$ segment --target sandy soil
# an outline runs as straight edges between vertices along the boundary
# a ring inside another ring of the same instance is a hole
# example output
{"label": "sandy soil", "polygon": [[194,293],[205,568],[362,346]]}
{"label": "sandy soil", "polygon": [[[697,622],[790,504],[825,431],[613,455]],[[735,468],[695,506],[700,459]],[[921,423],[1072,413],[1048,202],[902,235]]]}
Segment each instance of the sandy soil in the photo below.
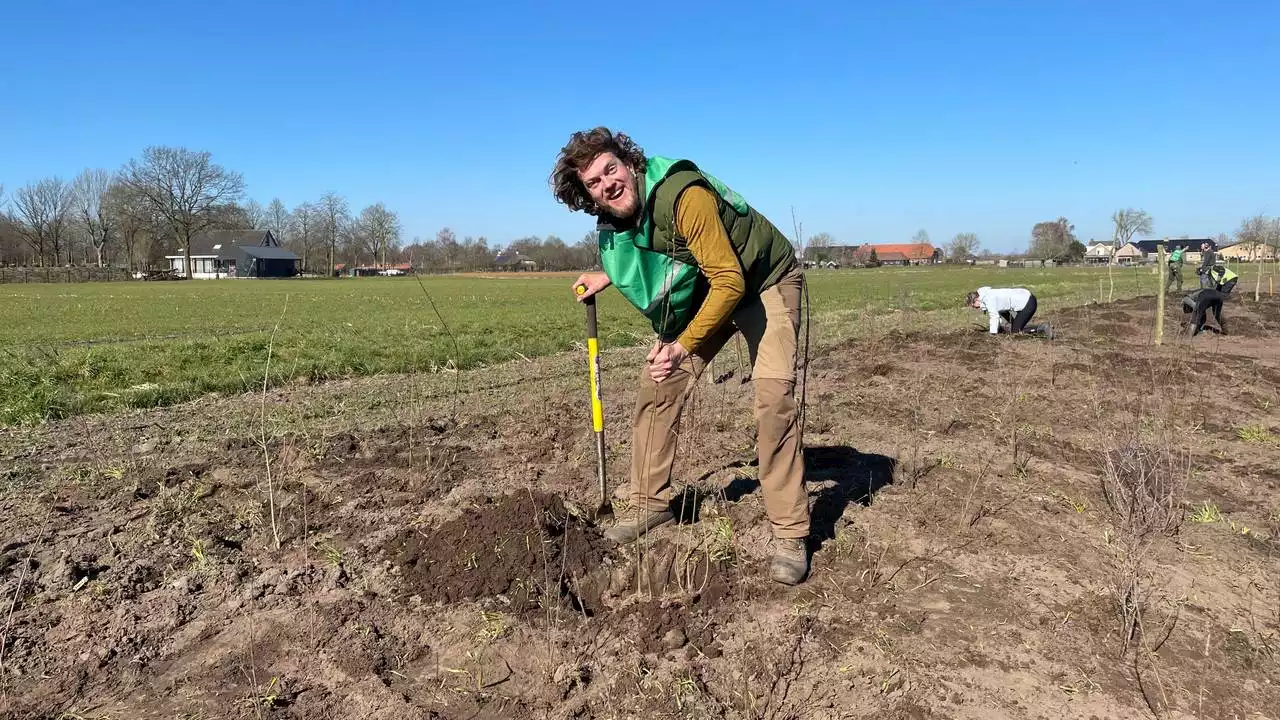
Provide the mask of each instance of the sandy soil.
{"label": "sandy soil", "polygon": [[[699,386],[688,412],[677,469],[685,522],[656,531],[636,548],[612,548],[592,520],[594,460],[579,353],[457,376],[363,379],[5,431],[0,437],[1,716],[8,718],[1130,718],[1280,718],[1280,413],[1280,302],[1235,297],[1228,304],[1228,335],[1178,333],[1183,316],[1171,300],[1163,346],[1150,343],[1151,298],[1079,308],[1052,318],[1060,335],[1052,341],[986,336],[977,319],[972,330],[885,334],[823,347],[809,358],[805,439],[814,525],[812,575],[794,589],[768,581],[769,534],[754,476],[750,378],[732,344]],[[1103,491],[1109,459],[1136,461],[1173,490],[1173,521],[1156,532],[1143,532]],[[626,477],[626,431],[639,355],[628,349],[606,354],[605,385],[611,477]]]}

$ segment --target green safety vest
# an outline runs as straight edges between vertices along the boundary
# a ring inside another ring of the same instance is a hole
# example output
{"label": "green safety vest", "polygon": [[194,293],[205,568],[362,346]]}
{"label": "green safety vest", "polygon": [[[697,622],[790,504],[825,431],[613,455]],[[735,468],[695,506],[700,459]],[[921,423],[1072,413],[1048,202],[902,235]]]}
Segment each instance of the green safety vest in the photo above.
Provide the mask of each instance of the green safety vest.
{"label": "green safety vest", "polygon": [[1175,263],[1180,264],[1183,260],[1184,248],[1179,247],[1174,250],[1170,256],[1169,261],[1171,264]]}
{"label": "green safety vest", "polygon": [[1224,284],[1229,281],[1238,277],[1238,275],[1225,266],[1214,266],[1211,271],[1211,275],[1216,277],[1216,282],[1219,284]]}
{"label": "green safety vest", "polygon": [[665,340],[673,340],[688,326],[710,287],[708,282],[675,229],[675,206],[681,191],[695,184],[711,188],[717,196],[720,218],[743,268],[748,293],[759,292],[775,283],[795,265],[794,249],[789,240],[737,193],[689,160],[649,156],[644,173],[643,196],[637,224],[627,228],[617,227],[607,215],[601,217],[597,226],[602,268],[623,296],[649,320],[655,332]]}

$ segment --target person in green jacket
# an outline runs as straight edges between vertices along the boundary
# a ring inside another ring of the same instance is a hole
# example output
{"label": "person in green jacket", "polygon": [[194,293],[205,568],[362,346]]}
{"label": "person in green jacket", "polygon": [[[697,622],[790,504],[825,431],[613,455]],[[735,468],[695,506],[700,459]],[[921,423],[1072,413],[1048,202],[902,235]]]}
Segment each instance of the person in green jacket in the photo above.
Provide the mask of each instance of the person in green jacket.
{"label": "person in green jacket", "polygon": [[1184,247],[1176,247],[1170,255],[1168,261],[1168,279],[1166,284],[1171,288],[1177,287],[1173,291],[1182,292],[1182,279],[1181,272],[1183,264]]}
{"label": "person in green jacket", "polygon": [[672,470],[679,432],[678,423],[688,393],[711,361],[735,333],[741,332],[748,346],[755,397],[756,441],[763,502],[775,543],[770,575],[773,580],[794,585],[807,576],[810,518],[795,394],[800,307],[804,276],[788,237],[718,178],[686,159],[647,155],[627,135],[599,127],[573,133],[558,155],[550,178],[554,197],[570,209],[596,216],[602,272],[583,273],[573,284],[580,302],[611,286],[648,319],[657,336],[640,374],[636,406],[631,419],[632,451],[628,508],[604,535],[617,543],[631,543],[652,529],[674,521]]}

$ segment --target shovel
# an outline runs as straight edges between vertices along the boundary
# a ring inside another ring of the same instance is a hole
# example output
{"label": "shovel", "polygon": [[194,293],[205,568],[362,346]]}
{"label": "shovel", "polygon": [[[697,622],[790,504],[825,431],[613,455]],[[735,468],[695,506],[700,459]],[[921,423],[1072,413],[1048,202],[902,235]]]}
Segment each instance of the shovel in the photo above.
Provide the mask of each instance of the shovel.
{"label": "shovel", "polygon": [[[597,469],[600,499],[600,503],[593,518],[597,520],[613,517],[614,512],[607,487],[603,425],[603,409],[601,397],[599,347],[597,335],[597,319],[595,297],[594,295],[583,300],[586,307],[587,321],[587,342],[589,361],[592,423],[596,441]],[[578,285],[575,290],[581,296],[587,289],[585,285]]]}

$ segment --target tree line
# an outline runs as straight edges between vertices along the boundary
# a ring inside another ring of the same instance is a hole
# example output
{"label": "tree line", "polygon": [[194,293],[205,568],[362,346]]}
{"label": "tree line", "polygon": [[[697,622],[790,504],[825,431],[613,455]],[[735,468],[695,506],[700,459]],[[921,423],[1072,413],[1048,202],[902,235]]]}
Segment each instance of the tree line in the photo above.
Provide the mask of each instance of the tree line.
{"label": "tree line", "polygon": [[597,255],[594,233],[570,246],[557,237],[524,237],[509,243],[505,249],[490,245],[486,237],[458,237],[448,226],[433,239],[414,238],[406,243],[398,214],[379,201],[354,213],[344,195],[332,191],[288,209],[278,197],[264,205],[246,197],[243,176],[212,161],[211,153],[179,147],[150,146],[115,170],[88,168],[69,181],[57,176],[42,178],[8,192],[0,184],[0,265],[39,267],[85,266],[120,267],[135,270],[168,267],[165,256],[183,255],[185,267],[190,267],[191,240],[204,232],[220,230],[268,230],[300,259],[299,268],[302,273],[332,275],[338,265],[387,265],[406,263],[427,271],[491,269],[502,258],[532,259],[539,269],[576,269],[594,266]]}
{"label": "tree line", "polygon": [[[31,182],[8,193],[0,184],[0,265],[125,267],[128,271],[169,266],[164,257],[181,254],[189,267],[192,238],[211,230],[268,230],[299,257],[302,273],[332,275],[339,264],[387,265],[405,263],[430,272],[522,267],[512,259],[532,260],[538,270],[568,270],[595,267],[598,257],[594,232],[571,245],[555,236],[519,238],[500,248],[484,237],[459,239],[448,226],[431,239],[414,238],[406,244],[398,214],[380,201],[353,213],[345,197],[333,191],[289,209],[276,197],[265,206],[245,196],[244,177],[213,162],[210,154],[179,147],[151,146],[113,172],[100,168],[87,169],[68,182],[57,175]],[[1087,249],[1066,217],[1034,224],[1024,257],[1059,262],[1080,261]],[[1142,209],[1124,208],[1112,214],[1114,249],[1154,231],[1152,217]],[[1243,220],[1233,236],[1252,247],[1280,246],[1280,219],[1259,215]],[[942,247],[945,259],[953,263],[997,255],[982,247],[976,233],[960,232]],[[805,244],[822,256],[823,249],[837,245],[829,233],[817,233]],[[911,242],[930,243],[929,234],[921,228]],[[1226,234],[1218,234],[1218,245],[1228,242]]]}
{"label": "tree line", "polygon": [[[1033,226],[1025,253],[996,253],[981,246],[978,234],[971,232],[959,232],[941,248],[946,262],[966,262],[971,259],[1000,257],[1050,260],[1060,263],[1081,261],[1089,248],[1076,237],[1074,225],[1064,216],[1054,220],[1038,222]],[[1219,232],[1214,241],[1220,247],[1228,243],[1232,237],[1251,251],[1250,257],[1260,257],[1263,246],[1280,248],[1280,218],[1258,215],[1243,219],[1231,237]],[[1114,212],[1111,218],[1113,227],[1112,250],[1118,250],[1138,236],[1149,237],[1154,233],[1152,216],[1143,209],[1124,208]],[[823,248],[837,247],[837,242],[829,233],[816,233],[808,239],[807,247],[814,249],[818,259],[823,259]],[[930,243],[930,236],[926,230],[920,228],[911,239],[911,243]]]}

